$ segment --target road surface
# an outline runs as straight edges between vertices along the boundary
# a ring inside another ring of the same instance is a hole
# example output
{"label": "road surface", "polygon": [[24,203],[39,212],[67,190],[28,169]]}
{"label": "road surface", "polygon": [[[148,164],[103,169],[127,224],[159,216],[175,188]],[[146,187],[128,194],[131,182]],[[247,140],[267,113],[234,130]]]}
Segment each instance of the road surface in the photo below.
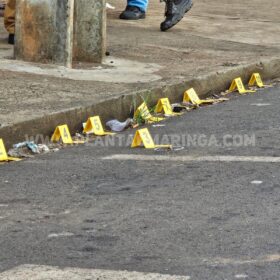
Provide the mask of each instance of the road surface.
{"label": "road surface", "polygon": [[280,279],[280,241],[279,237],[280,209],[280,119],[280,88],[276,87],[245,96],[233,95],[230,101],[216,105],[208,106],[162,122],[163,126],[148,126],[152,136],[162,143],[172,143],[178,148],[173,151],[132,149],[128,146],[134,131],[128,131],[110,141],[103,139],[97,142],[73,147],[25,161],[0,166],[0,279],[99,279],[96,275],[109,279],[158,279],[215,279]]}

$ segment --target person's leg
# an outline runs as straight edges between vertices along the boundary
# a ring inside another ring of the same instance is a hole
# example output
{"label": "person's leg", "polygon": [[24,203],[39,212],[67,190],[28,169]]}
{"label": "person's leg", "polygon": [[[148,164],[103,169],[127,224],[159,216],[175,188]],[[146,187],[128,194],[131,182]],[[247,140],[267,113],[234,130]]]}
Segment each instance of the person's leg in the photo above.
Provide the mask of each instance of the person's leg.
{"label": "person's leg", "polygon": [[135,6],[141,9],[141,11],[146,12],[148,4],[148,0],[128,0],[128,6]]}
{"label": "person's leg", "polygon": [[14,43],[15,25],[15,21],[16,5],[16,0],[8,0],[5,8],[4,17],[4,21],[5,27],[9,33],[9,43],[12,44]]}
{"label": "person's leg", "polygon": [[147,9],[148,4],[148,0],[128,0],[127,6],[125,10],[125,11],[122,12],[120,16],[120,19],[131,20],[136,20],[145,18],[145,14]]}

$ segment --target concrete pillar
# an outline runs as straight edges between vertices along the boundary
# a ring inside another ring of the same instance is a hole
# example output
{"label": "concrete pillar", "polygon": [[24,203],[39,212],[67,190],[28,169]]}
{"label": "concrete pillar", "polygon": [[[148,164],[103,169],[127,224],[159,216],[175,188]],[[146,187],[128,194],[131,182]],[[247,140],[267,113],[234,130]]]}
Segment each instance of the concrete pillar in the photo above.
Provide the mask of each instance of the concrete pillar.
{"label": "concrete pillar", "polygon": [[105,0],[75,0],[74,32],[74,53],[73,58],[75,61],[90,62],[95,62],[100,63],[106,51],[106,15]]}
{"label": "concrete pillar", "polygon": [[21,0],[17,2],[16,29],[15,58],[22,60],[35,62],[52,63],[72,67],[73,60],[87,62],[101,62],[105,52],[106,20],[105,0]]}

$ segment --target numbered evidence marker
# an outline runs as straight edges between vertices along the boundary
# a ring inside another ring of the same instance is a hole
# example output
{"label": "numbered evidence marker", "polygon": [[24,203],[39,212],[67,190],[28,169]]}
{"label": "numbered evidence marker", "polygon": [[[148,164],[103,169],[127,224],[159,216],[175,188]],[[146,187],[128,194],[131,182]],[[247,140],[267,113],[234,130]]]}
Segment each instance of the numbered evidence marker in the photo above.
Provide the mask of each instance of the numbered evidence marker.
{"label": "numbered evidence marker", "polygon": [[251,77],[249,82],[249,86],[253,86],[257,85],[260,88],[264,88],[265,86],[259,73],[253,73]]}
{"label": "numbered evidence marker", "polygon": [[106,132],[104,130],[99,116],[93,116],[95,117],[90,117],[87,121],[84,128],[83,132],[86,133],[92,133],[98,136],[114,135],[116,133]]}
{"label": "numbered evidence marker", "polygon": [[0,139],[0,162],[11,161],[19,161],[22,159],[11,157],[10,158],[7,154],[3,140],[4,139]]}
{"label": "numbered evidence marker", "polygon": [[180,113],[174,113],[172,109],[172,107],[168,98],[163,98],[159,100],[156,106],[155,111],[157,113],[162,113],[162,111],[163,111],[165,115],[172,116],[177,116],[182,114]]}
{"label": "numbered evidence marker", "polygon": [[193,89],[195,88],[191,88],[184,93],[183,102],[188,103],[190,102],[195,105],[210,104],[226,101],[229,99],[227,98],[209,99],[205,99],[205,100],[200,99],[195,90]]}
{"label": "numbered evidence marker", "polygon": [[163,148],[167,148],[171,149],[172,147],[172,145],[155,145],[155,144],[152,138],[148,129],[146,128],[138,130],[136,132],[131,146],[132,148],[139,147],[143,144],[143,146],[147,149]]}
{"label": "numbered evidence marker", "polygon": [[240,94],[250,93],[250,92],[252,93],[257,91],[251,90],[246,90],[243,83],[241,78],[240,77],[235,79],[234,79],[231,84],[229,91],[229,92],[233,92],[237,90]]}
{"label": "numbered evidence marker", "polygon": [[145,102],[143,102],[137,109],[134,114],[134,119],[136,119],[140,116],[142,118],[148,123],[159,122],[163,120],[164,120],[164,118],[154,117],[151,114]]}
{"label": "numbered evidence marker", "polygon": [[65,125],[67,124],[56,127],[56,128],[52,136],[51,141],[54,142],[59,142],[61,138],[63,144],[82,144],[85,142],[83,141],[73,141],[73,140],[69,131],[69,129],[67,125]]}

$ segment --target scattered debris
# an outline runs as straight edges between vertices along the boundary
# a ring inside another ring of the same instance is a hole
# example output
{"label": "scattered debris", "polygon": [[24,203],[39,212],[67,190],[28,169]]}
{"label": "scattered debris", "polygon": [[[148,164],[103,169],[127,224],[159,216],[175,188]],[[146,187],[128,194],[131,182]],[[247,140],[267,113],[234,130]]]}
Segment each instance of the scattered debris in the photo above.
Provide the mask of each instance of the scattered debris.
{"label": "scattered debris", "polygon": [[33,142],[31,141],[32,142],[25,141],[27,142],[23,142],[13,145],[13,148],[8,151],[8,155],[12,157],[19,158],[29,158],[34,156],[34,154],[40,154],[38,146]]}
{"label": "scattered debris", "polygon": [[221,92],[221,96],[226,96],[230,93],[232,93],[228,91],[230,90],[226,90],[226,91]]}
{"label": "scattered debris", "polygon": [[165,151],[165,152],[169,150],[176,152],[177,152],[181,151],[185,149],[185,147],[181,146],[163,145],[163,147],[156,147],[154,150],[157,152],[161,152]]}
{"label": "scattered debris", "polygon": [[163,124],[155,124],[151,126],[155,127],[165,127],[167,125]]}
{"label": "scattered debris", "polygon": [[13,148],[17,150],[21,148],[27,147],[30,150],[35,154],[39,154],[40,153],[39,150],[38,145],[33,142],[35,141],[26,141],[24,142],[23,142],[13,145]]}
{"label": "scattered debris", "polygon": [[114,10],[116,8],[109,3],[106,3],[106,7],[107,9],[111,9]]}
{"label": "scattered debris", "polygon": [[37,144],[32,141],[25,141],[27,142],[23,142],[13,145],[13,148],[8,151],[8,155],[12,157],[21,158],[31,158],[35,156],[33,155],[40,154],[44,154],[52,152],[59,151],[63,146],[62,144],[58,144],[50,143],[48,145],[44,144]]}
{"label": "scattered debris", "polygon": [[267,103],[253,103],[249,105],[254,106],[261,107],[266,106],[270,106],[273,104]]}
{"label": "scattered debris", "polygon": [[43,144],[38,144],[38,147],[39,153],[49,153],[50,151],[49,147],[47,145]]}
{"label": "scattered debris", "polygon": [[181,151],[185,149],[185,147],[183,146],[173,146],[172,149],[172,151]]}
{"label": "scattered debris", "polygon": [[83,135],[79,133],[76,133],[75,136],[72,137],[74,142],[87,142],[88,138]]}
{"label": "scattered debris", "polygon": [[235,278],[240,279],[244,279],[248,278],[248,275],[244,274],[239,274],[235,275]]}
{"label": "scattered debris", "polygon": [[110,128],[111,130],[115,132],[119,132],[123,131],[127,128],[132,125],[133,120],[129,118],[125,122],[121,122],[115,119],[113,120],[108,121],[106,124],[106,126]]}
{"label": "scattered debris", "polygon": [[171,104],[173,112],[178,113],[182,112],[182,111],[187,109],[187,106],[184,106],[178,103],[173,103],[175,104]]}
{"label": "scattered debris", "polygon": [[33,156],[32,152],[27,148],[22,148],[17,150],[15,149],[11,149],[8,151],[8,155],[11,157],[20,158],[32,158]]}
{"label": "scattered debris", "polygon": [[257,180],[253,180],[255,181],[251,181],[251,184],[259,185],[263,183],[263,181]]}
{"label": "scattered debris", "polygon": [[48,238],[54,238],[65,237],[69,237],[74,236],[74,233],[68,232],[63,232],[59,233],[53,233],[48,235]]}

